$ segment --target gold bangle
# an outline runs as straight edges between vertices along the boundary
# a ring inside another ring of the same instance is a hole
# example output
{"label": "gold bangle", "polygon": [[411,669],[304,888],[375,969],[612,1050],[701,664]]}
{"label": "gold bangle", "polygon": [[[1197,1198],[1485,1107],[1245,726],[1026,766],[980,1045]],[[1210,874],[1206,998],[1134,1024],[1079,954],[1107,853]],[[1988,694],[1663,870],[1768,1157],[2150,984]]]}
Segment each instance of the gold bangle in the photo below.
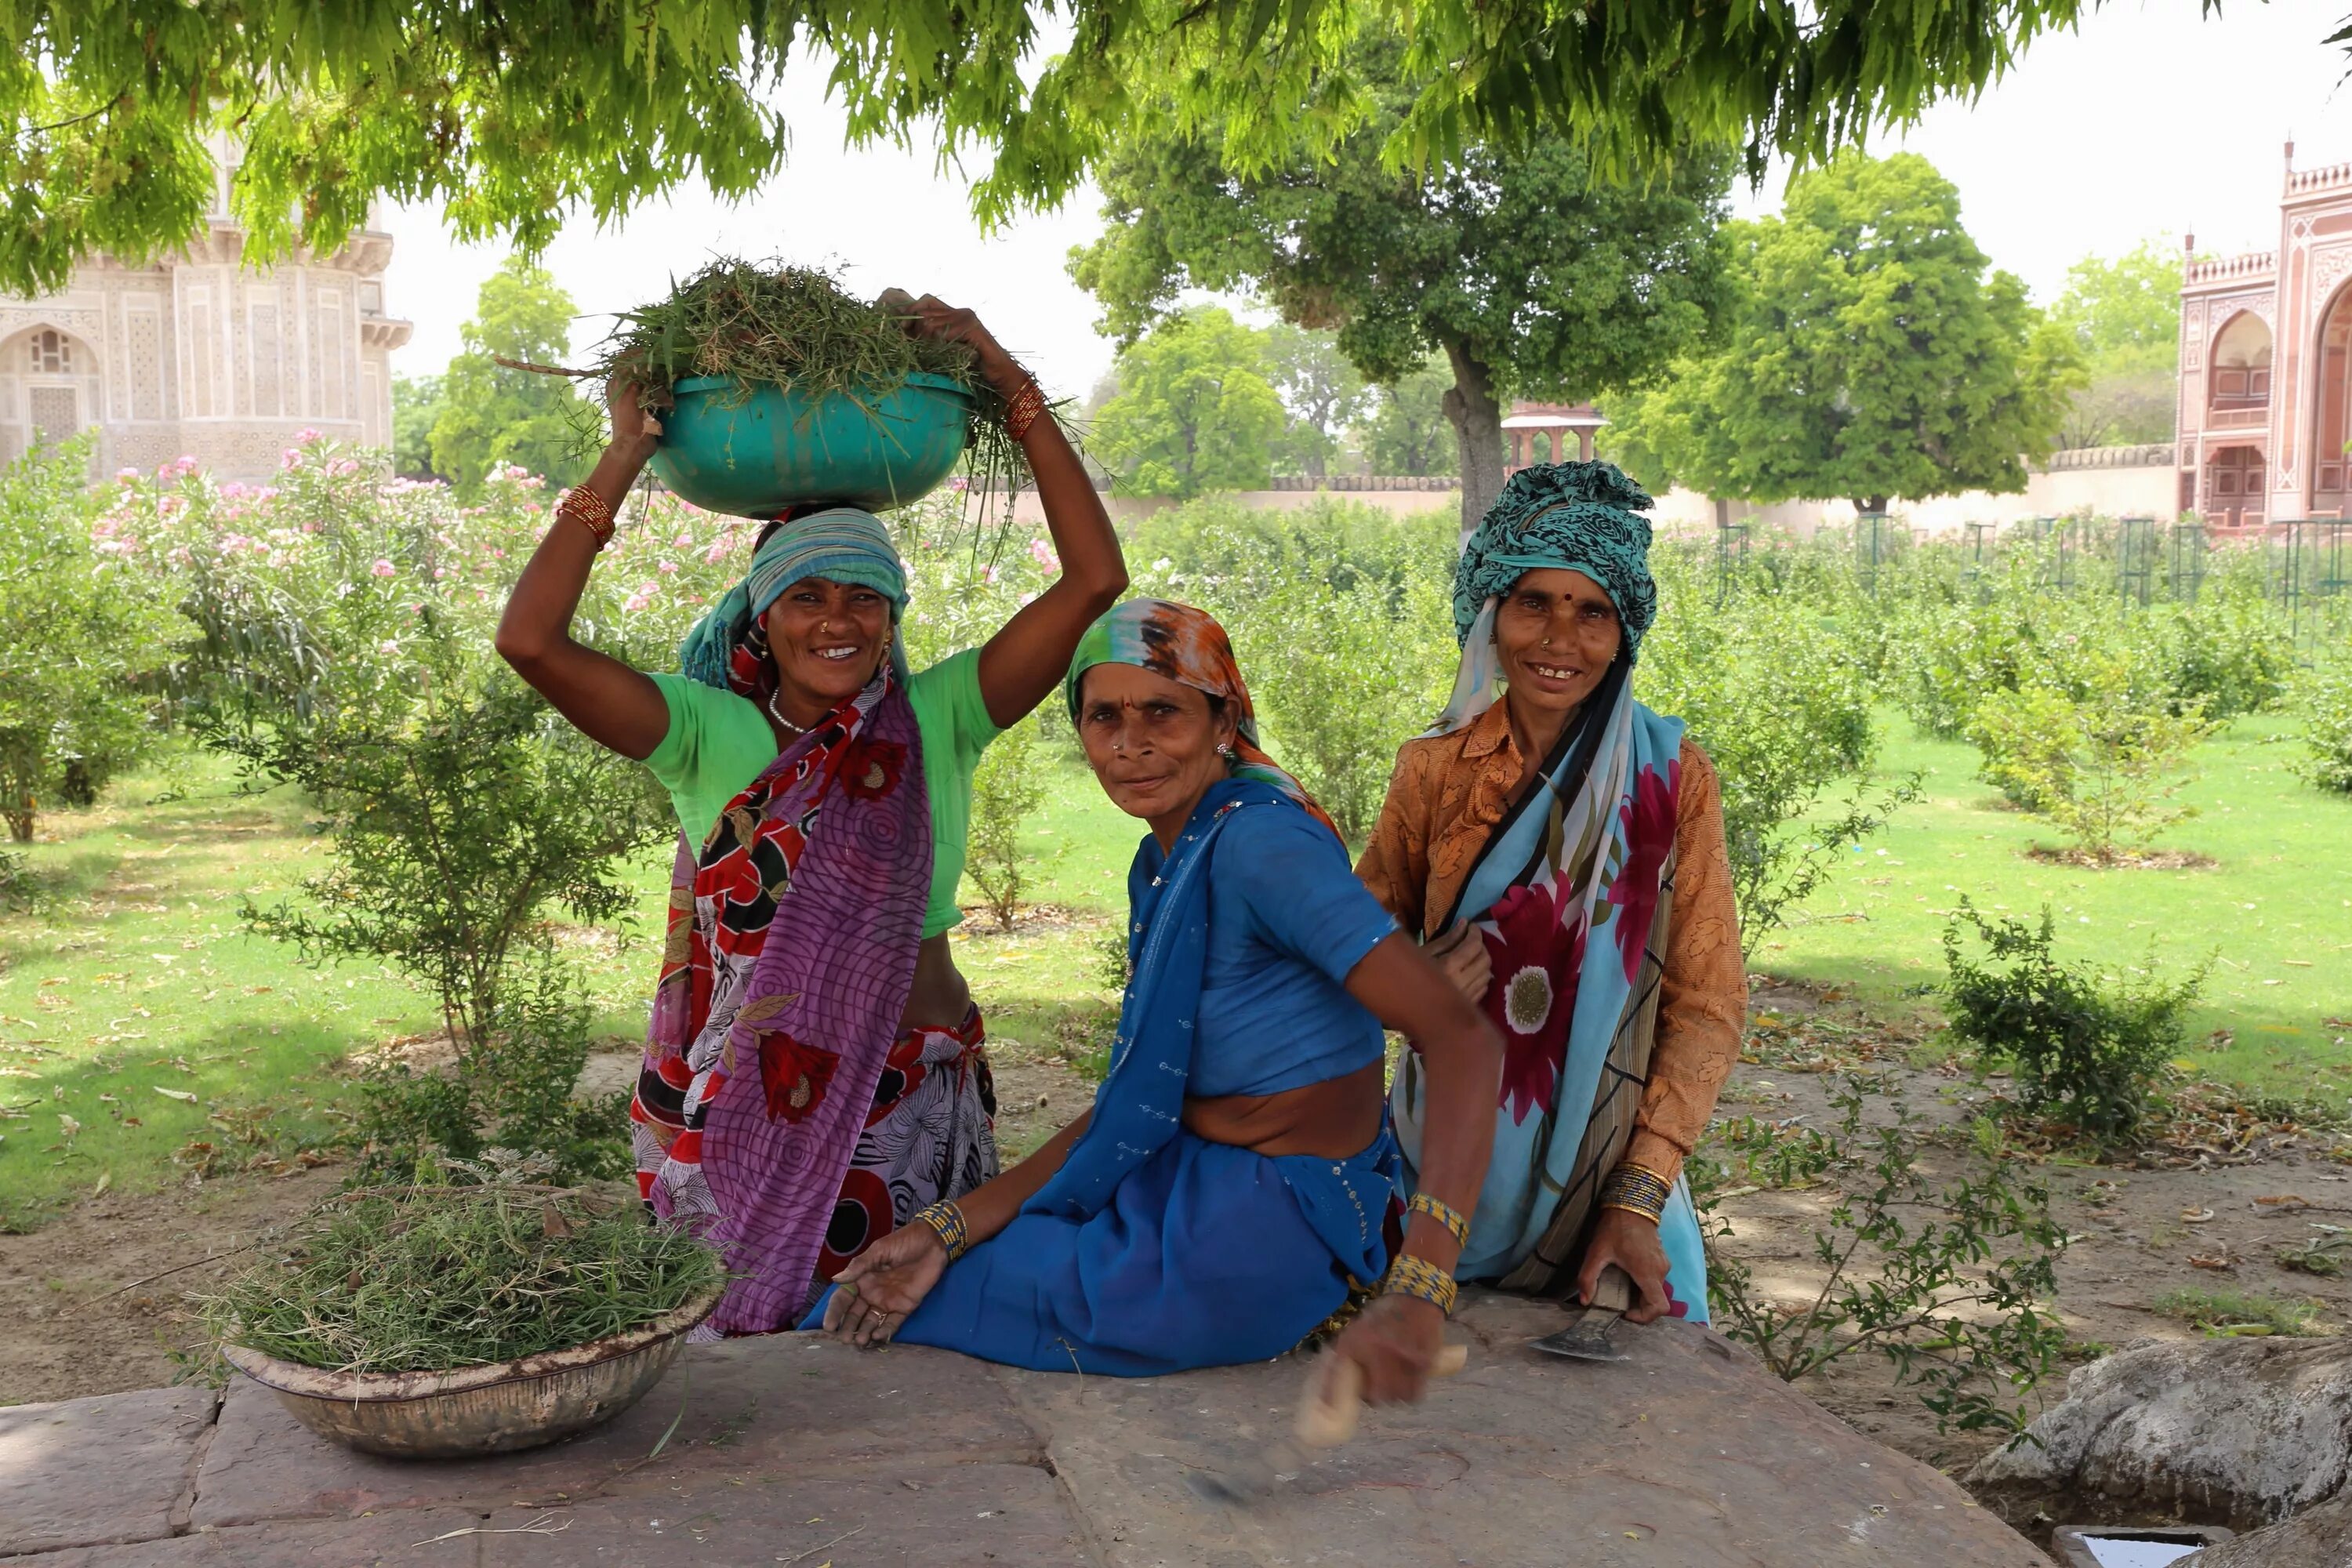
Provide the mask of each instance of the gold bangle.
{"label": "gold bangle", "polygon": [[1613,1171],[1601,1185],[1599,1206],[1638,1214],[1654,1223],[1660,1220],[1674,1188],[1661,1173],[1633,1163],[1622,1163]]}
{"label": "gold bangle", "polygon": [[1442,1313],[1450,1317],[1458,1300],[1459,1285],[1450,1273],[1415,1256],[1401,1253],[1392,1260],[1382,1283],[1382,1293],[1405,1295],[1429,1301],[1439,1308]]}
{"label": "gold bangle", "polygon": [[1466,1246],[1470,1230],[1470,1222],[1456,1210],[1425,1193],[1416,1193],[1407,1205],[1408,1215],[1420,1213],[1438,1221],[1454,1237],[1458,1247]]}
{"label": "gold bangle", "polygon": [[942,1200],[915,1213],[910,1222],[919,1222],[932,1229],[940,1241],[951,1264],[970,1250],[968,1224],[960,1205],[950,1200]]}

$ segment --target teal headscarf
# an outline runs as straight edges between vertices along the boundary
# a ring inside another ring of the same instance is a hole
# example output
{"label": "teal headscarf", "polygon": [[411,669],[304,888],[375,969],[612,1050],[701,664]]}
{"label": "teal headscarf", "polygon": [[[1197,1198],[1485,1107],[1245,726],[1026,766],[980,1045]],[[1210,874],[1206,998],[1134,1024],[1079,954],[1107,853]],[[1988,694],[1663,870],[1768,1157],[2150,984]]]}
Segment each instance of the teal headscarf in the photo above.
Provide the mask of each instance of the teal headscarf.
{"label": "teal headscarf", "polygon": [[1621,617],[1627,664],[1634,662],[1643,636],[1655,618],[1656,590],[1647,564],[1653,526],[1643,515],[1654,501],[1639,484],[1605,460],[1531,465],[1514,473],[1471,537],[1457,565],[1453,603],[1458,640],[1465,640],[1486,601],[1503,595],[1528,570],[1569,568],[1584,574],[1606,588]]}
{"label": "teal headscarf", "polygon": [[[756,552],[750,570],[690,631],[680,647],[680,669],[686,677],[722,689],[731,689],[730,671],[737,647],[755,632],[761,616],[791,584],[814,577],[870,588],[890,601],[892,626],[899,623],[909,596],[901,561],[886,527],[869,512],[844,506],[813,513],[780,526]],[[902,684],[908,676],[901,638],[893,637],[890,654],[893,671]]]}

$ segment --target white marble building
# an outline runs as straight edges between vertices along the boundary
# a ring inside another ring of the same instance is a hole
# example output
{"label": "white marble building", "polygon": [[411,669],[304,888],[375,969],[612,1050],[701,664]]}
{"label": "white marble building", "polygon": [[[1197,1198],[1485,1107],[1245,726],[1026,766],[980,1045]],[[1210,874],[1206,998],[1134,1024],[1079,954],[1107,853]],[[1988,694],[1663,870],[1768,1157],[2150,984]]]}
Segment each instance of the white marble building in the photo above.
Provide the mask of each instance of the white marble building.
{"label": "white marble building", "polygon": [[222,147],[214,210],[185,252],[140,267],[99,256],[80,266],[63,292],[37,300],[0,295],[0,461],[13,460],[36,441],[97,427],[96,475],[128,467],[150,469],[186,454],[224,479],[259,480],[275,472],[295,433],[308,427],[338,440],[383,447],[392,441],[390,352],[408,341],[411,324],[387,315],[384,275],[392,252],[391,236],[371,227],[330,258],[297,251],[278,266],[257,271],[242,265],[243,235],[227,216],[228,161]]}

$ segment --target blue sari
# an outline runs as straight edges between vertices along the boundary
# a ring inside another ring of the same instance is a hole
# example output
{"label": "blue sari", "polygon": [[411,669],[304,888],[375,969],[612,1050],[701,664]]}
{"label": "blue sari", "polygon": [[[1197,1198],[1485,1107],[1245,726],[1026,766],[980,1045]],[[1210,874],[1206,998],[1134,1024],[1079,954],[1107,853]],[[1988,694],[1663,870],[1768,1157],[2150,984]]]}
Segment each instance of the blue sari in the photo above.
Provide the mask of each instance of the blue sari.
{"label": "blue sari", "polygon": [[[1350,1281],[1377,1281],[1388,1264],[1383,1226],[1400,1173],[1395,1139],[1385,1125],[1370,1145],[1349,1159],[1266,1155],[1201,1139],[1181,1127],[1209,944],[1208,896],[1215,841],[1238,813],[1304,809],[1275,784],[1238,776],[1213,785],[1157,872],[1149,841],[1129,875],[1131,970],[1108,1074],[1095,1099],[1092,1120],[1056,1173],[1003,1230],[958,1259],[892,1337],[1018,1366],[1137,1377],[1268,1359],[1294,1348],[1347,1300]],[[822,1323],[822,1299],[803,1327]]]}

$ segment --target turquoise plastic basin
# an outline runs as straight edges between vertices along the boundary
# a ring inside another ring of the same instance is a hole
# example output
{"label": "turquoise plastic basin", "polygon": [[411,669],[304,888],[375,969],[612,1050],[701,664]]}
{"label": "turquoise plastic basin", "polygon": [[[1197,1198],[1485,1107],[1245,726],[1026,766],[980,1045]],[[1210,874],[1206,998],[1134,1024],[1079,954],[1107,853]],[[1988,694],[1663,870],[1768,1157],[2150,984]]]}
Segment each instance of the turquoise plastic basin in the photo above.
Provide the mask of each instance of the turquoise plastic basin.
{"label": "turquoise plastic basin", "polygon": [[878,510],[914,501],[947,479],[964,452],[973,400],[961,385],[946,378],[918,374],[884,396],[858,398],[836,392],[814,397],[775,385],[758,386],[742,401],[740,386],[727,378],[694,377],[674,384],[675,408],[662,416],[663,435],[650,463],[664,484],[688,501],[706,510],[751,517],[772,517],[799,503],[825,502]]}

